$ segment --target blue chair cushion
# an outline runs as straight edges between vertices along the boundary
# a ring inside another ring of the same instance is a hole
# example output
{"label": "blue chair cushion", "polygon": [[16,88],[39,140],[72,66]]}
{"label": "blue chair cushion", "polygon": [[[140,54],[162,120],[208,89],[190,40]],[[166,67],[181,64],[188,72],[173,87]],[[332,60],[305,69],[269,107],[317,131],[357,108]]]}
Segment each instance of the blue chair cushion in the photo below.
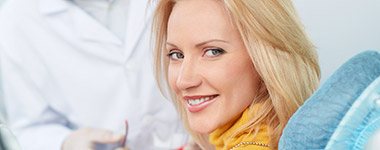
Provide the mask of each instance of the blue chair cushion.
{"label": "blue chair cushion", "polygon": [[355,101],[372,82],[380,76],[380,54],[375,51],[366,51],[355,56],[342,65],[304,104],[300,107],[290,119],[284,130],[279,143],[279,149],[284,150],[313,149],[324,149],[343,118]]}

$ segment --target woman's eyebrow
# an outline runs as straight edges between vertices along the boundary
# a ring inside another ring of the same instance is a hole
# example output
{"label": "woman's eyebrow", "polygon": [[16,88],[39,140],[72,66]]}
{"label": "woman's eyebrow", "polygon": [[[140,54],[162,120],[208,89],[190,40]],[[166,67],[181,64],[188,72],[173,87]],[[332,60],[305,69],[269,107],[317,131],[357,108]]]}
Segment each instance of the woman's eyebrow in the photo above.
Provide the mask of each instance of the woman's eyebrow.
{"label": "woman's eyebrow", "polygon": [[[196,44],[195,47],[200,47],[206,44],[213,42],[217,42],[228,43],[227,41],[219,39],[212,39]],[[167,45],[174,47],[178,47],[178,46],[170,42],[166,42],[166,46]]]}
{"label": "woman's eyebrow", "polygon": [[194,46],[199,47],[200,47],[208,43],[214,42],[218,42],[229,43],[227,41],[219,39],[211,39],[197,44]]}
{"label": "woman's eyebrow", "polygon": [[166,46],[167,45],[174,47],[179,47],[177,46],[176,45],[169,42],[166,42]]}

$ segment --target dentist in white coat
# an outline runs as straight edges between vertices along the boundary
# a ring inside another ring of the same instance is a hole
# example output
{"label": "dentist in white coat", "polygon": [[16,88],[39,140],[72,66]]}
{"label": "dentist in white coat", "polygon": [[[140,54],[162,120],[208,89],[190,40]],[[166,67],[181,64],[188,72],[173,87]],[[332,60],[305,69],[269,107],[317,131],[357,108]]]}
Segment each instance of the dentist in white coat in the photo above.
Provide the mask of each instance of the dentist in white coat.
{"label": "dentist in white coat", "polygon": [[16,136],[22,148],[26,150],[94,149],[94,143],[115,143],[123,140],[120,134],[124,133],[124,119],[129,121],[129,133],[127,143],[130,149],[140,150],[161,149],[172,149],[177,148],[185,142],[187,137],[177,117],[174,109],[159,93],[156,87],[152,70],[150,34],[150,26],[153,8],[146,0],[9,0],[4,3],[0,12],[0,60],[2,99],[5,105],[8,124]]}

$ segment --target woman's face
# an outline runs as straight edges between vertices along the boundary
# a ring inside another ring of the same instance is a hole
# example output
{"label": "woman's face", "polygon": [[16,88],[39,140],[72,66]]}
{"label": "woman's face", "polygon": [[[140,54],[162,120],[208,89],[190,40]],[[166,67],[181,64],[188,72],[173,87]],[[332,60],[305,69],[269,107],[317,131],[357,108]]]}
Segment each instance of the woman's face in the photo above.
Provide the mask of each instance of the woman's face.
{"label": "woman's face", "polygon": [[179,1],[174,7],[169,19],[167,33],[167,52],[169,61],[168,68],[168,76],[170,87],[175,93],[178,99],[186,111],[190,127],[194,131],[201,133],[209,133],[236,118],[250,105],[256,94],[259,82],[259,77],[253,66],[252,62],[237,30],[231,22],[227,12],[219,2],[214,0],[187,0],[185,1]]}

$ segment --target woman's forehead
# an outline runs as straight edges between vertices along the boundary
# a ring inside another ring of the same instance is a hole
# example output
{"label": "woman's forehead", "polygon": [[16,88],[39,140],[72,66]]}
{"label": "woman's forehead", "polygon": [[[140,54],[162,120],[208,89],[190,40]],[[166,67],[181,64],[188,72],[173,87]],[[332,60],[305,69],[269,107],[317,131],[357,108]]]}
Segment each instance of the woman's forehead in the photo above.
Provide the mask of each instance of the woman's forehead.
{"label": "woman's forehead", "polygon": [[223,39],[224,36],[230,36],[232,31],[234,33],[235,27],[231,21],[230,17],[227,12],[220,3],[214,0],[184,0],[177,4],[173,9],[168,21],[168,30],[167,28],[168,36],[168,41],[178,40],[179,39],[188,36],[186,37],[203,38],[200,36],[206,36],[204,40],[212,38]]}

